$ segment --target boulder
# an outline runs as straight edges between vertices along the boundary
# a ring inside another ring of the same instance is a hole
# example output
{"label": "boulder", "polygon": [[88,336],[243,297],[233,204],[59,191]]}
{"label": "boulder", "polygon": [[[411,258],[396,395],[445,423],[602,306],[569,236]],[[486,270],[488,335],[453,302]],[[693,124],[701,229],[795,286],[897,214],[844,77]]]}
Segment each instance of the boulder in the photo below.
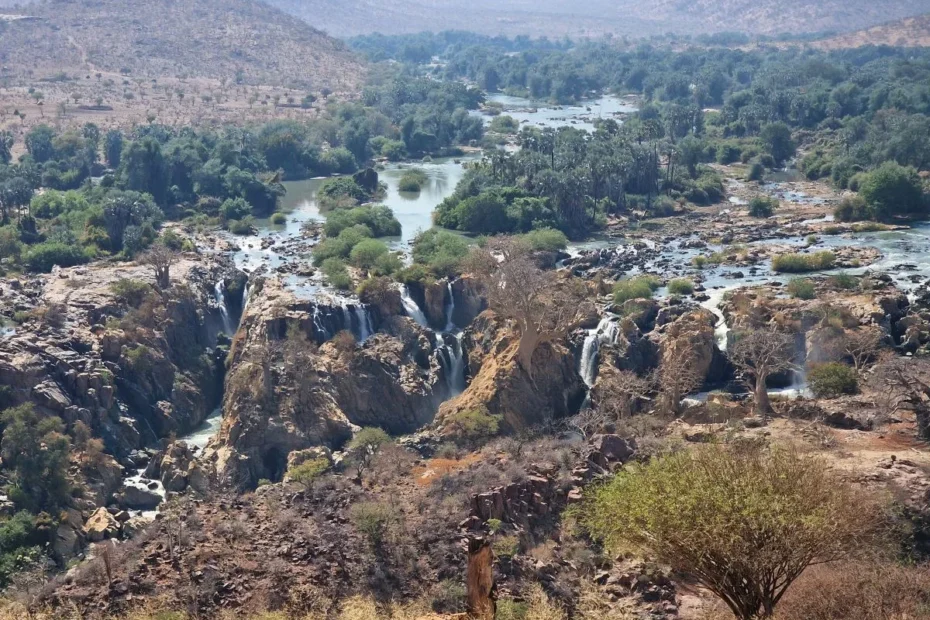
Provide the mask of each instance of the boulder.
{"label": "boulder", "polygon": [[83,532],[87,540],[91,542],[98,542],[108,539],[118,537],[120,530],[120,525],[113,515],[108,512],[106,508],[101,507],[97,509],[85,523],[83,527]]}
{"label": "boulder", "polygon": [[188,482],[187,476],[190,465],[193,460],[193,455],[185,442],[181,441],[172,443],[168,448],[160,464],[161,480],[166,492],[183,492],[187,487]]}
{"label": "boulder", "polygon": [[81,534],[77,527],[68,522],[61,522],[55,532],[52,544],[52,550],[54,557],[61,561],[65,562],[79,553],[81,548]]}
{"label": "boulder", "polygon": [[162,496],[155,492],[150,490],[134,486],[125,486],[122,490],[116,497],[117,504],[123,508],[131,510],[154,510],[163,500]]}
{"label": "boulder", "polygon": [[598,435],[592,438],[592,444],[595,450],[603,454],[609,462],[617,462],[624,463],[630,459],[635,452],[636,447],[635,442],[627,440],[617,435]]}

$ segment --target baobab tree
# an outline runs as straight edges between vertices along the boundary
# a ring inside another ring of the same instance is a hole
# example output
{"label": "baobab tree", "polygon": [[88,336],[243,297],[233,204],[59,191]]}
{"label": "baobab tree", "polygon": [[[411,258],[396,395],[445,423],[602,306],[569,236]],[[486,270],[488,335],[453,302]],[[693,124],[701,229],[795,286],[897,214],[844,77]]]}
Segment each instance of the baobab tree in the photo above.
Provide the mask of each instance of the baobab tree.
{"label": "baobab tree", "polygon": [[162,243],[156,241],[140,258],[139,263],[151,266],[154,270],[157,286],[164,290],[170,288],[170,267],[177,262],[176,252],[172,250]]}
{"label": "baobab tree", "polygon": [[540,345],[560,339],[579,327],[583,320],[593,309],[582,281],[572,277],[564,278],[555,272],[541,270],[534,260],[528,247],[514,238],[503,237],[490,240],[484,248],[475,249],[467,261],[467,269],[480,280],[491,309],[514,324],[520,337],[517,354],[519,365],[533,378],[532,357]]}
{"label": "baobab tree", "polygon": [[731,360],[742,372],[748,387],[754,391],[754,414],[766,417],[772,410],[767,390],[767,379],[773,375],[792,369],[794,365],[795,342],[793,336],[770,329],[763,328],[739,335],[731,350]]}

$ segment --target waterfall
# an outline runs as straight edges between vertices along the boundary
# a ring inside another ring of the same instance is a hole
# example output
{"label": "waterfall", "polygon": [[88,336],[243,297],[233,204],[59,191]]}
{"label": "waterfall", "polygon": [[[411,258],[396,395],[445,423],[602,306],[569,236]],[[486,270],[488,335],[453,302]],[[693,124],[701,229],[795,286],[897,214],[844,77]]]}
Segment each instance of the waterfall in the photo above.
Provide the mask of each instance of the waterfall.
{"label": "waterfall", "polygon": [[313,317],[314,325],[316,329],[322,336],[322,342],[329,340],[332,336],[327,328],[321,319],[320,314],[319,306],[314,306]]}
{"label": "waterfall", "polygon": [[242,301],[242,312],[243,316],[244,316],[250,300],[251,294],[251,285],[248,283],[246,283]]}
{"label": "waterfall", "polygon": [[407,315],[420,325],[424,327],[428,327],[428,321],[425,315],[416,302],[410,295],[408,287],[404,285],[401,289],[401,300],[404,308]]}
{"label": "waterfall", "polygon": [[710,294],[709,299],[700,305],[712,312],[718,319],[715,329],[715,336],[718,347],[721,351],[726,352],[728,345],[728,340],[730,329],[728,325],[724,314],[720,307],[724,296],[730,289],[721,289]]}
{"label": "waterfall", "polygon": [[589,330],[583,345],[581,358],[580,373],[585,383],[589,388],[594,386],[597,376],[600,344],[615,344],[619,335],[619,325],[615,316],[606,316],[595,329]]}
{"label": "waterfall", "polygon": [[451,396],[456,396],[464,391],[466,387],[465,372],[465,362],[462,341],[464,332],[452,335],[447,335],[440,340],[438,350],[446,375],[446,380]]}
{"label": "waterfall", "polygon": [[359,324],[359,342],[363,343],[373,334],[373,330],[369,314],[366,308],[362,305],[354,306],[355,317]]}
{"label": "waterfall", "polygon": [[225,291],[226,289],[224,280],[219,280],[215,286],[215,298],[218,305],[223,323],[223,331],[228,335],[232,336],[235,331],[227,306]]}
{"label": "waterfall", "polygon": [[453,317],[455,305],[453,290],[451,281],[450,281],[447,288],[449,297],[449,302],[446,308],[446,323],[445,332],[453,332],[455,329],[455,325],[453,321]]}

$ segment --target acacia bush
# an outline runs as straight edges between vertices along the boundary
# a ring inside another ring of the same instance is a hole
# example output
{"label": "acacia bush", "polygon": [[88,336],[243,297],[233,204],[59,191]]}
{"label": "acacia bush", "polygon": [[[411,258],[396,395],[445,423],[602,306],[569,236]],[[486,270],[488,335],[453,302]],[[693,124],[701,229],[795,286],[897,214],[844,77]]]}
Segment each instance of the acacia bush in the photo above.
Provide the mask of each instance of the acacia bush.
{"label": "acacia bush", "polygon": [[782,446],[765,446],[757,441],[745,441],[734,444],[705,446],[658,457],[646,464],[627,466],[611,480],[590,490],[575,513],[583,528],[613,551],[643,554],[692,576],[722,600],[740,620],[771,616],[785,591],[809,566],[846,559],[871,547],[881,521],[879,504],[833,474],[824,461]]}

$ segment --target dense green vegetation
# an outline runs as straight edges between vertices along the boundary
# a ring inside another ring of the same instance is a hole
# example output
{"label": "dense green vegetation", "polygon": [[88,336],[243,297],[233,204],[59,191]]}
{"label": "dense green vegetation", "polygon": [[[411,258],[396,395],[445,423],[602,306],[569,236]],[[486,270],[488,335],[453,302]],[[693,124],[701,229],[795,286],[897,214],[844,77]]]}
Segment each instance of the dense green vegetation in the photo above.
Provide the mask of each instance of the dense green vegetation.
{"label": "dense green vegetation", "polygon": [[834,266],[836,259],[835,253],[830,251],[822,251],[811,254],[797,253],[788,253],[775,256],[772,260],[772,267],[773,271],[783,273],[801,273],[828,270]]}
{"label": "dense green vegetation", "polygon": [[[469,79],[487,90],[564,103],[576,102],[597,92],[631,93],[643,96],[642,108],[619,129],[606,120],[593,136],[565,130],[555,135],[520,139],[524,152],[482,164],[437,214],[437,221],[447,227],[476,232],[517,232],[532,229],[534,219],[576,235],[598,227],[601,215],[644,206],[666,216],[674,211],[672,203],[654,198],[662,194],[704,205],[720,200],[723,192],[712,175],[702,174],[701,163],[747,163],[750,180],[761,180],[765,169],[785,164],[801,145],[806,150],[799,167],[811,179],[827,177],[838,187],[859,190],[868,172],[890,161],[918,171],[930,168],[930,150],[924,137],[930,133],[930,51],[871,47],[827,52],[796,49],[760,49],[748,51],[723,48],[617,47],[610,41],[579,42],[575,45],[482,37],[458,33],[405,37],[363,37],[353,43],[372,58],[398,60],[411,66],[437,56],[444,62],[418,69],[442,80]],[[867,189],[868,218],[922,215],[928,203],[913,174],[889,169],[882,173],[882,190]],[[491,130],[505,132],[514,130],[505,116],[494,118]],[[888,191],[905,200],[887,200]]]}

